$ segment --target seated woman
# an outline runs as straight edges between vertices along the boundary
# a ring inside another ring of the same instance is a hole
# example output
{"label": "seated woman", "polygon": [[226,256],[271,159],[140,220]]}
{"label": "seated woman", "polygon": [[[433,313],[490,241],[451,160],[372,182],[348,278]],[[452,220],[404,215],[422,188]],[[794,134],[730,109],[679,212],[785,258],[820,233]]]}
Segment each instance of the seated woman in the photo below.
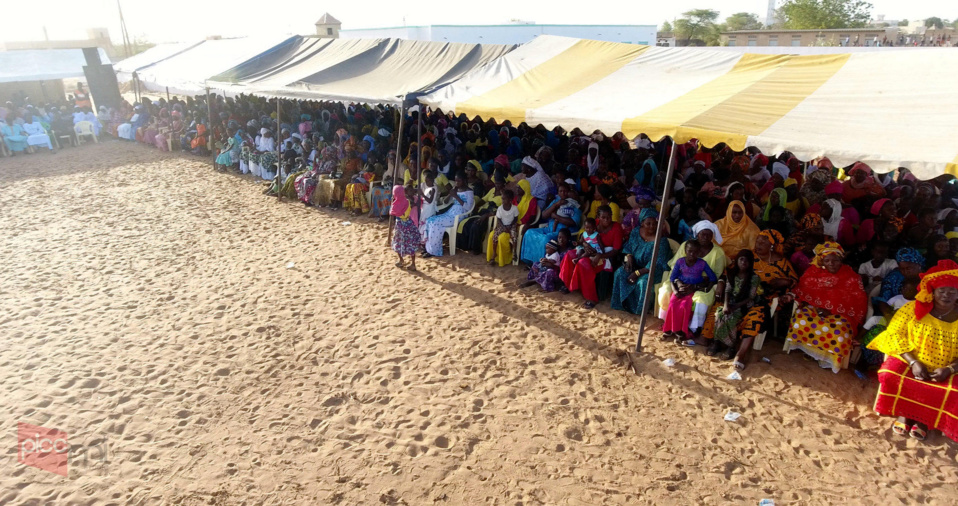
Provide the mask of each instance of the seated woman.
{"label": "seated woman", "polygon": [[613,222],[619,223],[621,219],[619,206],[612,201],[613,195],[613,191],[611,186],[604,184],[599,184],[595,189],[587,217],[597,219],[597,212],[600,207],[605,206],[611,208]]}
{"label": "seated woman", "polygon": [[621,225],[612,221],[612,210],[607,206],[603,206],[598,209],[598,217],[596,221],[596,230],[601,251],[592,251],[582,258],[577,257],[574,250],[569,252],[563,257],[560,269],[560,278],[565,285],[564,293],[581,289],[583,296],[586,300],[584,307],[591,310],[611,290],[612,272],[611,261],[621,249],[623,242]]}
{"label": "seated woman", "polygon": [[374,152],[363,153],[366,155],[366,162],[361,171],[352,178],[352,182],[346,184],[343,204],[343,208],[347,210],[351,210],[353,214],[365,214],[370,212],[370,205],[366,198],[366,195],[373,181],[382,179],[382,167],[377,163],[376,156]]}
{"label": "seated woman", "polygon": [[795,292],[797,307],[786,342],[785,351],[799,349],[818,361],[823,368],[830,368],[833,372],[838,373],[853,347],[853,341],[866,315],[867,299],[860,276],[849,266],[843,263],[844,251],[837,243],[829,241],[816,247],[813,265],[803,275]]}
{"label": "seated woman", "polygon": [[909,280],[918,282],[920,273],[924,270],[926,260],[917,249],[907,247],[898,249],[895,258],[898,267],[887,274],[881,282],[881,287],[878,296],[872,299],[877,314],[881,314],[890,320],[894,312],[889,303],[895,296],[902,295],[905,282]]}
{"label": "seated woman", "polygon": [[640,226],[632,230],[628,240],[622,250],[625,256],[622,266],[615,272],[611,299],[611,309],[627,311],[636,315],[651,308],[651,299],[647,305],[642,303],[646,296],[649,279],[660,280],[669,267],[668,263],[671,253],[667,238],[663,236],[654,268],[651,263],[654,249],[654,243],[659,216],[654,209],[644,208],[640,216]]}
{"label": "seated woman", "polygon": [[568,183],[560,183],[558,191],[558,198],[547,208],[542,213],[541,220],[548,220],[545,227],[529,229],[523,236],[520,253],[520,261],[530,265],[543,256],[545,249],[545,245],[548,241],[557,239],[559,229],[567,229],[574,233],[580,229],[582,218],[582,211],[579,203],[576,199],[576,195]]}
{"label": "seated woman", "polygon": [[[622,218],[621,222],[624,234],[629,234],[641,225],[643,210],[652,208],[656,197],[654,191],[647,187],[638,187],[634,186],[630,191],[631,194],[627,200],[631,208]],[[681,210],[677,209],[673,212],[673,216],[681,216]]]}
{"label": "seated woman", "polygon": [[[537,214],[537,200],[532,196],[529,181],[523,180],[518,182],[515,196],[517,200],[516,206],[518,211],[518,222],[515,233],[520,233],[517,227],[531,225]],[[494,233],[489,235],[487,247],[487,262],[497,258],[500,267],[512,262],[513,258],[513,245],[519,237],[508,237],[503,234],[498,236]]]}
{"label": "seated woman", "polygon": [[[784,239],[777,231],[769,230],[760,232],[753,251],[755,258],[753,270],[760,283],[760,290],[752,305],[744,315],[739,328],[741,343],[735,355],[734,367],[740,370],[744,369],[755,338],[761,334],[769,332],[772,321],[771,307],[775,299],[779,298],[779,306],[791,303],[791,297],[786,294],[798,281],[798,276],[792,266],[782,253]],[[702,335],[708,335],[706,328]]]}
{"label": "seated woman", "polygon": [[724,359],[731,359],[739,348],[738,341],[740,324],[744,316],[758,300],[758,291],[760,287],[760,281],[754,270],[754,255],[751,250],[740,250],[734,262],[727,268],[726,273],[720,277],[716,290],[717,301],[713,307],[714,315],[713,328],[703,331],[703,336],[709,341],[707,355],[712,356],[724,350]]}
{"label": "seated woman", "polygon": [[217,156],[215,160],[217,167],[223,170],[233,165],[234,162],[238,163],[239,157],[239,153],[241,146],[237,140],[236,133],[239,129],[231,129],[228,133],[228,137],[226,140],[226,144]]}
{"label": "seated woman", "polygon": [[769,229],[775,229],[786,237],[790,235],[794,226],[794,221],[790,212],[784,207],[787,200],[787,194],[784,189],[776,188],[772,192],[758,223],[762,230]]}
{"label": "seated woman", "polygon": [[423,257],[442,256],[443,252],[442,241],[446,229],[454,225],[456,217],[462,218],[468,215],[474,205],[474,192],[469,188],[464,174],[458,174],[455,179],[455,190],[450,196],[453,200],[453,204],[441,214],[430,217],[425,223],[426,238],[424,237],[426,253]]}
{"label": "seated woman", "polygon": [[663,325],[663,340],[670,340],[674,339],[676,343],[694,347],[695,343],[691,338],[689,323],[691,319],[693,303],[693,294],[700,291],[708,291],[717,281],[717,277],[704,260],[700,257],[698,241],[690,241],[684,244],[684,256],[674,265],[670,277],[672,292]]}
{"label": "seated woman", "polygon": [[391,200],[391,190],[393,179],[399,174],[396,174],[396,153],[395,149],[390,149],[387,154],[387,162],[383,177],[382,184],[373,186],[371,192],[370,217],[374,217],[379,218],[382,222],[388,214]]}
{"label": "seated woman", "polygon": [[727,257],[734,258],[741,249],[752,249],[760,231],[758,227],[746,214],[744,206],[740,201],[732,201],[729,206],[727,216],[714,223],[723,239],[721,246]]}
{"label": "seated woman", "polygon": [[896,215],[898,214],[896,205],[892,200],[885,198],[877,200],[873,203],[870,209],[871,213],[874,217],[863,221],[859,229],[855,242],[858,246],[867,244],[878,236],[885,229],[888,224],[894,225],[899,233],[903,230],[904,222]]}
{"label": "seated woman", "polygon": [[27,137],[19,124],[15,122],[15,118],[14,113],[8,113],[6,121],[0,120],[0,133],[7,148],[13,156],[19,153],[25,152],[27,148]]}
{"label": "seated woman", "polygon": [[571,235],[568,229],[563,229],[558,232],[558,239],[547,242],[545,256],[533,264],[528,274],[525,282],[520,285],[522,289],[539,283],[542,292],[553,292],[561,282],[559,275],[559,270],[562,257],[573,247]]}
{"label": "seated woman", "polygon": [[[505,181],[500,176],[495,182],[493,187],[484,193],[481,199],[477,199],[477,206],[472,215],[463,220],[460,220],[457,241],[457,248],[469,251],[476,255],[481,254],[483,243],[487,238],[489,222],[496,214],[503,202],[502,196],[505,189]],[[438,180],[435,186],[440,187]],[[477,188],[471,187],[475,193]],[[469,180],[467,172],[467,185]],[[484,189],[480,184],[479,188]]]}
{"label": "seated woman", "polygon": [[[797,222],[794,233],[789,236],[783,233],[782,235],[788,238],[784,246],[783,252],[786,257],[791,257],[794,253],[802,248],[806,242],[807,238],[812,237],[818,238],[824,236],[824,228],[821,216],[813,213],[808,213]],[[817,241],[815,245],[820,244]]]}
{"label": "seated woman", "polygon": [[27,144],[30,146],[40,146],[48,148],[52,152],[53,148],[50,136],[34,115],[28,112],[25,116],[24,122],[22,126],[24,132],[27,136]]}
{"label": "seated woman", "polygon": [[[721,246],[723,237],[714,223],[702,220],[691,229],[700,247],[698,251],[701,258],[706,261],[712,271],[716,273],[724,272],[729,261]],[[710,290],[695,292],[693,296],[693,314],[689,327],[695,333],[701,330],[708,316],[709,310],[715,302],[714,287]],[[659,318],[664,319],[672,293],[671,283],[665,282],[658,291],[659,313]],[[674,268],[675,264],[684,257],[685,244],[693,241],[687,241],[678,250],[669,263],[670,268]]]}
{"label": "seated woman", "polygon": [[900,436],[907,434],[918,440],[924,440],[930,427],[939,430],[950,439],[958,441],[958,408],[954,402],[947,403],[949,395],[956,392],[953,377],[958,368],[958,311],[955,304],[958,299],[958,264],[946,259],[923,275],[916,301],[908,303],[897,312],[886,330],[869,343],[868,348],[885,353],[887,357],[878,374],[880,386],[874,408],[879,415],[898,417],[893,426],[893,431]]}

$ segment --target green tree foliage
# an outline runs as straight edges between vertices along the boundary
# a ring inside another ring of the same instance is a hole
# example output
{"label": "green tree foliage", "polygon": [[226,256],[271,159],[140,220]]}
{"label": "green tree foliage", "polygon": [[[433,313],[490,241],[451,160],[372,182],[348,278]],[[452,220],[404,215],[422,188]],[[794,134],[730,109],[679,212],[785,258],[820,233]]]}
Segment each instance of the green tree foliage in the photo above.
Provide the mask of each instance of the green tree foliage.
{"label": "green tree foliage", "polygon": [[711,39],[715,43],[711,45],[717,44],[718,36],[715,21],[719,17],[719,12],[711,9],[695,9],[683,13],[682,18],[675,21],[674,30],[677,38],[684,39],[690,43],[696,39],[708,44]]}
{"label": "green tree foliage", "polygon": [[726,18],[725,23],[727,31],[752,30],[761,29],[764,25],[755,14],[744,12],[740,12],[731,15]]}
{"label": "green tree foliage", "polygon": [[671,32],[673,31],[673,27],[671,23],[667,20],[662,24],[660,31],[665,32]]}
{"label": "green tree foliage", "polygon": [[909,20],[908,19],[904,19],[900,21],[899,20],[898,26],[900,27],[904,27],[908,26],[909,22]]}
{"label": "green tree foliage", "polygon": [[942,29],[944,28],[944,24],[943,20],[939,17],[930,17],[925,19],[925,27],[929,28]]}
{"label": "green tree foliage", "polygon": [[779,9],[779,15],[784,21],[784,27],[788,29],[823,29],[846,28],[859,28],[867,26],[871,18],[872,4],[862,0],[786,0]]}

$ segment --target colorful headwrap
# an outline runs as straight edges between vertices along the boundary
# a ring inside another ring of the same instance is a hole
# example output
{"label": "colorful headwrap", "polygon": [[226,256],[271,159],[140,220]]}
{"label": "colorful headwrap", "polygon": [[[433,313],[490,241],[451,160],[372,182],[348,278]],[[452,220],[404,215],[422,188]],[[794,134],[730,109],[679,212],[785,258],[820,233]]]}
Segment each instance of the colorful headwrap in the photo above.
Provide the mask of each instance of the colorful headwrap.
{"label": "colorful headwrap", "polygon": [[945,235],[947,239],[953,239],[958,238],[958,232],[952,231],[948,232]]}
{"label": "colorful headwrap", "polygon": [[896,260],[898,263],[907,262],[918,264],[920,267],[924,267],[925,263],[925,259],[921,253],[916,249],[908,247],[900,248],[896,255]]}
{"label": "colorful headwrap", "polygon": [[812,264],[820,268],[824,268],[823,261],[826,257],[832,254],[837,254],[844,259],[845,254],[844,250],[837,242],[831,241],[825,241],[825,242],[815,247],[814,251],[815,257],[812,262]]}
{"label": "colorful headwrap", "polygon": [[641,186],[634,190],[632,190],[637,200],[647,200],[653,203],[656,199],[656,195],[652,189],[645,187]]}
{"label": "colorful headwrap", "polygon": [[504,154],[500,154],[494,159],[494,163],[502,166],[507,168],[511,165],[510,164],[508,156]]}
{"label": "colorful headwrap", "polygon": [[651,218],[652,219],[658,219],[659,213],[653,208],[644,208],[639,215],[639,223],[641,223],[647,219]]}
{"label": "colorful headwrap", "polygon": [[820,215],[815,213],[809,213],[802,217],[798,222],[798,226],[801,231],[807,231],[820,226],[823,226],[823,221]]}
{"label": "colorful headwrap", "polygon": [[891,202],[891,200],[887,198],[883,198],[874,202],[870,209],[872,215],[878,216],[886,203]]}
{"label": "colorful headwrap", "polygon": [[759,237],[764,237],[771,245],[772,251],[781,255],[785,240],[782,234],[776,230],[772,229],[767,230],[764,230],[759,233]]}
{"label": "colorful headwrap", "polygon": [[844,189],[842,182],[836,180],[826,185],[825,190],[825,194],[827,195],[842,194]]}
{"label": "colorful headwrap", "polygon": [[940,260],[937,265],[921,275],[921,280],[915,306],[916,319],[920,320],[932,310],[934,306],[933,291],[938,288],[947,287],[958,288],[958,263],[951,260]]}

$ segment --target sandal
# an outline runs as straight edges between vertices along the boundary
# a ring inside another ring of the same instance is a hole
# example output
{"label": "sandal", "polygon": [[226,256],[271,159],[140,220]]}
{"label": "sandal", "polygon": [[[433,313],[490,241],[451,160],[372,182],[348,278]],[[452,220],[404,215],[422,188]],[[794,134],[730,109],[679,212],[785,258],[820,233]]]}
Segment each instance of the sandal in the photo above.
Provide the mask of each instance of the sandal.
{"label": "sandal", "polygon": [[921,429],[917,423],[911,428],[909,433],[912,438],[920,441],[924,441],[927,436],[927,430]]}
{"label": "sandal", "polygon": [[584,304],[584,308],[588,310],[590,310],[594,309],[596,304],[591,301],[586,301]]}
{"label": "sandal", "polygon": [[397,261],[399,262],[396,262],[395,266],[400,269],[404,269],[405,267],[403,262],[401,261]]}
{"label": "sandal", "polygon": [[666,331],[668,332],[663,332],[663,333],[660,337],[661,342],[662,341],[669,341],[674,340],[675,336],[674,333],[670,332]]}
{"label": "sandal", "polygon": [[908,425],[904,422],[896,420],[893,424],[892,429],[893,433],[899,436],[904,437],[908,435],[909,429]]}
{"label": "sandal", "polygon": [[718,342],[714,342],[707,348],[706,355],[712,357],[719,353],[719,346]]}
{"label": "sandal", "polygon": [[680,341],[679,344],[685,347],[692,347],[696,346],[696,342],[692,339],[686,339]]}
{"label": "sandal", "polygon": [[745,363],[742,362],[736,359],[733,363],[733,367],[737,370],[739,371],[743,371],[746,367]]}

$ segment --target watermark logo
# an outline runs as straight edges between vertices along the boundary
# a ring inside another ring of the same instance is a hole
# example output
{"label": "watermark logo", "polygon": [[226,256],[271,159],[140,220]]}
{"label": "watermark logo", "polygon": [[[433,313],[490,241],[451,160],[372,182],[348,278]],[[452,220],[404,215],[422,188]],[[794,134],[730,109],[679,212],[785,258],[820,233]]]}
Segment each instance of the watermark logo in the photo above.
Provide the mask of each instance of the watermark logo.
{"label": "watermark logo", "polygon": [[68,465],[70,446],[67,433],[54,428],[47,428],[26,423],[18,422],[18,462],[22,464],[64,476],[68,476]]}

